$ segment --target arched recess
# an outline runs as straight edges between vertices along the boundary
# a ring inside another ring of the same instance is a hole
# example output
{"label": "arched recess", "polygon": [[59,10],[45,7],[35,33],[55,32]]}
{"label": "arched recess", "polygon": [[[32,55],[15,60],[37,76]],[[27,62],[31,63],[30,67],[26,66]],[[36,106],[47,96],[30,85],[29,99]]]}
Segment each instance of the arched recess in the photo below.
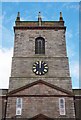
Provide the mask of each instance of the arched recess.
{"label": "arched recess", "polygon": [[35,40],[35,54],[45,54],[45,39],[42,37],[37,37]]}

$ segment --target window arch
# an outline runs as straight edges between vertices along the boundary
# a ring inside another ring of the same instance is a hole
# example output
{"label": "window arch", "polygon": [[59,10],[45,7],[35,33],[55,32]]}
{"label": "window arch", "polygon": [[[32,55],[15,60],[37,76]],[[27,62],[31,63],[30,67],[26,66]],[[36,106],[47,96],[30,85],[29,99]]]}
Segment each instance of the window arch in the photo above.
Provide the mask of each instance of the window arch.
{"label": "window arch", "polygon": [[45,54],[45,39],[41,37],[39,37],[35,39],[35,54]]}

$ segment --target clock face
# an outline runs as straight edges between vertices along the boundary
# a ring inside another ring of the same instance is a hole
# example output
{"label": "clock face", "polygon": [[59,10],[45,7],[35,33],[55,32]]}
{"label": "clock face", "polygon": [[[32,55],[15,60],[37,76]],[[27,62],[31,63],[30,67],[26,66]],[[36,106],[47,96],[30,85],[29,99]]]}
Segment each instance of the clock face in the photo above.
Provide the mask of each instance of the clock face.
{"label": "clock face", "polygon": [[45,62],[41,61],[38,61],[34,63],[33,66],[33,72],[37,75],[43,75],[48,72],[48,66]]}

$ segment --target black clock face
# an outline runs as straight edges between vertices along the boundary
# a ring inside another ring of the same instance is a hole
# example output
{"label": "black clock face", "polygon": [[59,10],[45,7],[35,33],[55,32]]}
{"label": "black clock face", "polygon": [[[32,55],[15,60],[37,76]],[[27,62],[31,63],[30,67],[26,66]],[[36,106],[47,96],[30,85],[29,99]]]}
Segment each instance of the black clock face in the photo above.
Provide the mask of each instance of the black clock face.
{"label": "black clock face", "polygon": [[38,61],[34,63],[33,68],[33,72],[37,75],[43,75],[48,72],[48,66],[45,62],[41,61]]}

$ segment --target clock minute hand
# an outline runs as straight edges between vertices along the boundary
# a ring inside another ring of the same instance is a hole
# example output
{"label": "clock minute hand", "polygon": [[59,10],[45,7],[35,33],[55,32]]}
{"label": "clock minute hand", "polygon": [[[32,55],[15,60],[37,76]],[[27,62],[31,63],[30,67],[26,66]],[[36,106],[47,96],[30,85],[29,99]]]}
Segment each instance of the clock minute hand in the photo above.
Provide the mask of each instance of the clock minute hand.
{"label": "clock minute hand", "polygon": [[41,60],[39,63],[39,68],[41,68]]}

